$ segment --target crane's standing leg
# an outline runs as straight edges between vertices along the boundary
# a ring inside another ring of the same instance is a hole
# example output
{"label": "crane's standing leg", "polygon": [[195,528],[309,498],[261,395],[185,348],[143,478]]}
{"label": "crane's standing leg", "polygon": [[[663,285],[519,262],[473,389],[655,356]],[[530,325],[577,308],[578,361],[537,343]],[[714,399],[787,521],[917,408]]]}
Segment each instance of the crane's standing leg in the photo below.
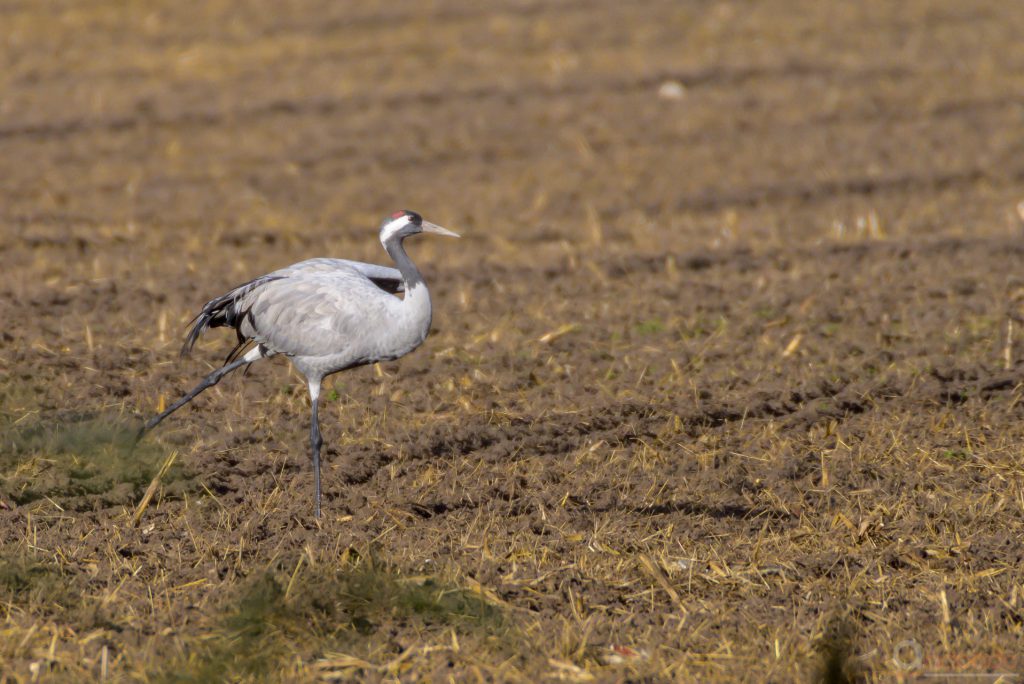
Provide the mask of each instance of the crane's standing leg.
{"label": "crane's standing leg", "polygon": [[319,427],[318,414],[318,401],[321,385],[321,378],[312,378],[307,380],[311,399],[311,443],[314,474],[315,496],[315,518],[321,518],[321,469],[320,454],[323,441]]}
{"label": "crane's standing leg", "polygon": [[136,437],[136,443],[142,439],[146,434],[171,414],[192,400],[202,392],[215,385],[225,376],[242,365],[249,364],[262,357],[259,348],[255,348],[241,358],[219,368],[207,376],[191,391],[158,415],[146,422],[139,432]]}

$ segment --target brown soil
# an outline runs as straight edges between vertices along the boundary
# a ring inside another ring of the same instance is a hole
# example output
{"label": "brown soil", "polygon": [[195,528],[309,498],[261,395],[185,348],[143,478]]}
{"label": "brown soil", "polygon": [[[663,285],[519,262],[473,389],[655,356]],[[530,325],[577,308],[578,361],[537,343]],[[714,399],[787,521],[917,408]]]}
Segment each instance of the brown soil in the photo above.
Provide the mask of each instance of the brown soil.
{"label": "brown soil", "polygon": [[[927,673],[1024,672],[1024,352],[1009,314],[1023,313],[1024,6],[1011,2],[566,2],[204,3],[0,2],[0,429],[0,681],[150,680],[769,681],[915,678]],[[410,246],[435,296],[435,328],[422,349],[400,361],[336,376],[325,400],[325,519],[313,522],[306,390],[284,360],[268,361],[206,393],[132,453],[127,444],[138,421],[188,389],[230,350],[232,335],[215,330],[186,361],[176,357],[184,325],[204,301],[243,280],[311,255],[386,262],[373,233],[382,214],[402,206],[465,234],[460,242],[422,237]],[[170,458],[147,507],[138,504]]]}

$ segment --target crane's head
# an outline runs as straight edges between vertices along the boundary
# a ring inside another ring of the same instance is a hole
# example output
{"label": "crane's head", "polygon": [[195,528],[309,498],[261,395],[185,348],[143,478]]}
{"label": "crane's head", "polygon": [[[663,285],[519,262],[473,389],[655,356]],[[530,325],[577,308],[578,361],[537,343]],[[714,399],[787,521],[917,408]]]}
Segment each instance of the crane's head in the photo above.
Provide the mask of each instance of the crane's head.
{"label": "crane's head", "polygon": [[425,233],[430,233],[459,238],[458,234],[424,220],[418,213],[407,210],[399,210],[385,217],[381,225],[379,234],[381,243],[386,247],[390,242],[399,241],[414,234]]}

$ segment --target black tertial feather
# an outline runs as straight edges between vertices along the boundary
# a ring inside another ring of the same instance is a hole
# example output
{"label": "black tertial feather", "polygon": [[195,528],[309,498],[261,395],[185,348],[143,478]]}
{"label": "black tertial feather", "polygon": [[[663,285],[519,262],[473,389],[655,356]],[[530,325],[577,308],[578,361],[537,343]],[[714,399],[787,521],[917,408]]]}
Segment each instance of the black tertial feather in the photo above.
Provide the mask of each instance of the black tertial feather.
{"label": "black tertial feather", "polygon": [[241,323],[248,318],[255,328],[251,309],[239,310],[237,304],[239,300],[254,289],[272,281],[281,279],[285,276],[263,276],[236,287],[225,294],[213,299],[206,303],[199,314],[189,322],[190,327],[181,351],[181,356],[188,355],[198,339],[207,329],[219,327],[231,327],[235,329],[238,337],[238,344],[229,355],[229,360],[236,356],[249,341],[240,331]]}

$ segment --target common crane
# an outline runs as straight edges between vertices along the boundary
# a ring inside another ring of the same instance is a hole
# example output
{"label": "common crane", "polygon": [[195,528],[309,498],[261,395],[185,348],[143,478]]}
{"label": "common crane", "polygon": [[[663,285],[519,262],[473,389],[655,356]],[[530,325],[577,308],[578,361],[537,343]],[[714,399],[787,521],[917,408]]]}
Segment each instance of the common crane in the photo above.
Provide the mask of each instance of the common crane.
{"label": "common crane", "polygon": [[323,442],[318,421],[318,399],[324,377],[357,366],[396,359],[418,348],[429,332],[432,314],[431,301],[425,282],[404,249],[404,239],[423,232],[459,238],[458,234],[424,220],[416,211],[398,210],[383,219],[378,238],[398,268],[332,258],[312,258],[256,278],[209,301],[191,323],[181,354],[187,356],[202,333],[211,328],[228,326],[236,330],[237,343],[222,366],[204,378],[192,391],[144,424],[138,435],[139,440],[164,419],[238,368],[282,353],[306,379],[311,401],[311,445],[314,473],[316,518],[321,516],[320,450]]}

